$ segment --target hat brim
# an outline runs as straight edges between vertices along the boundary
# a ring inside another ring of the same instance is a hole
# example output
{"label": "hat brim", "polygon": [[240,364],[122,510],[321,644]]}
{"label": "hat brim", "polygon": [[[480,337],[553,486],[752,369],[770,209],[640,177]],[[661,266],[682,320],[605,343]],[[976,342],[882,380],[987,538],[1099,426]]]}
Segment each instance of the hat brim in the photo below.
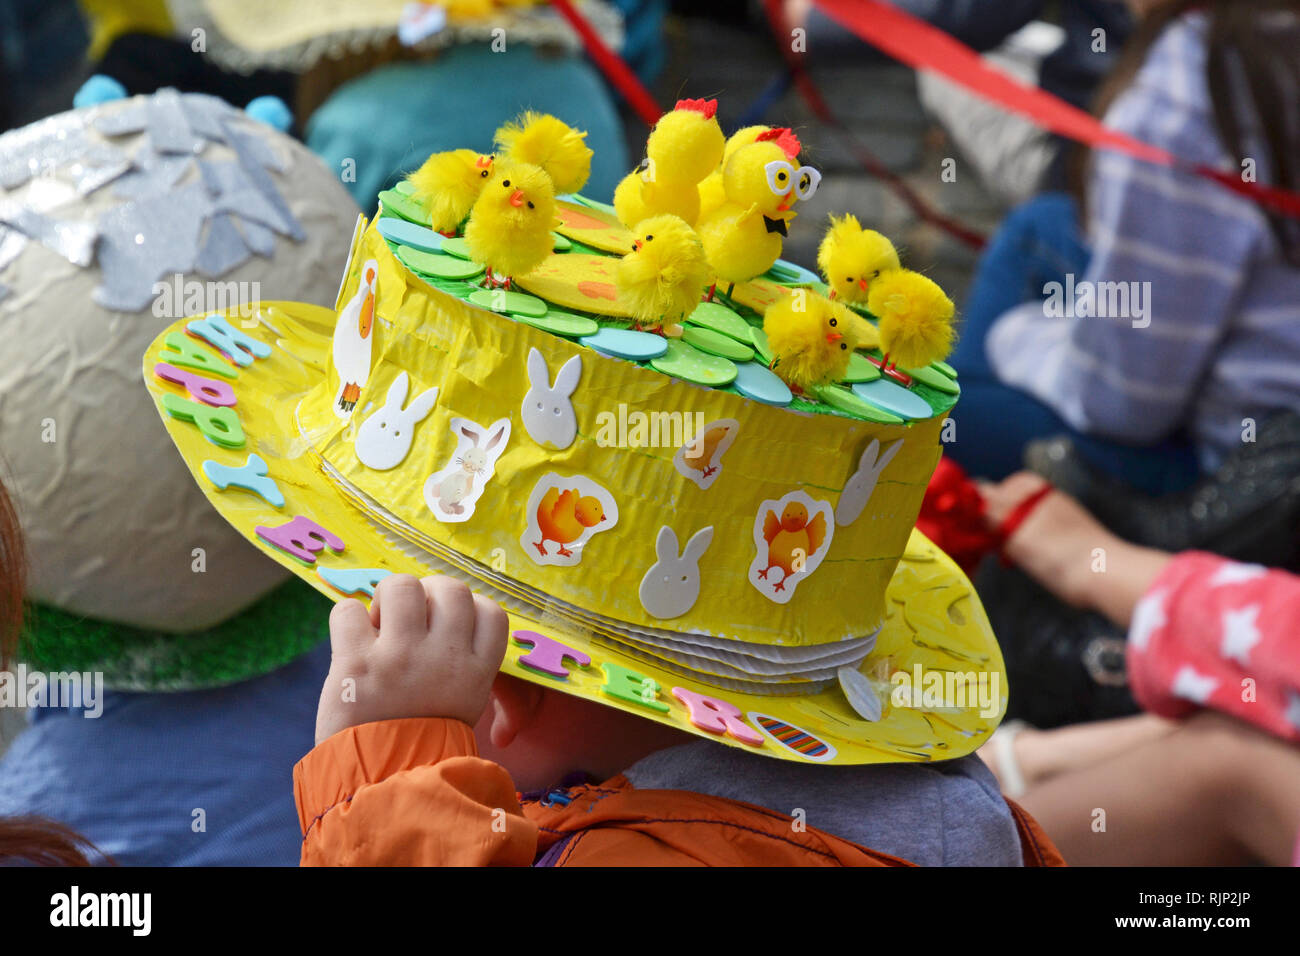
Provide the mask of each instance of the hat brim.
{"label": "hat brim", "polygon": [[[731,745],[783,759],[845,765],[951,759],[972,753],[988,738],[1005,713],[1007,692],[1003,659],[981,604],[961,569],[919,532],[914,531],[887,589],[887,612],[873,650],[860,671],[880,703],[880,718],[865,721],[838,685],[810,694],[757,695],[711,686],[610,646],[564,621],[526,612],[518,602],[507,602],[511,639],[501,668],[504,673]],[[327,375],[335,312],[295,302],[263,302],[250,320],[231,313],[229,322],[270,347],[270,354],[238,369],[231,383],[244,440],[239,447],[223,447],[206,438],[193,422],[173,415],[163,405],[164,397],[189,398],[184,387],[155,375],[168,335],[185,334],[186,318],[161,333],[144,355],[144,380],[167,430],[201,489],[221,515],[251,542],[330,599],[367,598],[374,581],[387,573],[453,573],[478,590],[500,597],[501,592],[403,541],[353,504],[329,480],[295,420],[298,403]],[[307,563],[264,541],[256,529],[280,526],[298,515],[315,522],[343,540],[341,549],[324,548]],[[252,453],[261,458],[284,499],[278,508],[253,491],[233,485],[220,489],[203,469],[205,461],[232,468],[244,466]],[[559,659],[535,653],[537,635],[573,650],[548,674],[531,665]]]}

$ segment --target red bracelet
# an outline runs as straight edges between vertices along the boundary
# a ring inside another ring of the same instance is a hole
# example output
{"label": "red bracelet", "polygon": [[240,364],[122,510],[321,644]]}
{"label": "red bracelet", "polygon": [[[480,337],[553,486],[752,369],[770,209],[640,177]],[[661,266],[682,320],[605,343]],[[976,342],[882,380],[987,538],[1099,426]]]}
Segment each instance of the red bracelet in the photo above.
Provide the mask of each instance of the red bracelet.
{"label": "red bracelet", "polygon": [[1021,501],[1000,524],[997,532],[1000,543],[998,549],[999,556],[1005,568],[1014,565],[1006,555],[1003,549],[1010,538],[1044,499],[1056,489],[1050,483],[1045,485]]}

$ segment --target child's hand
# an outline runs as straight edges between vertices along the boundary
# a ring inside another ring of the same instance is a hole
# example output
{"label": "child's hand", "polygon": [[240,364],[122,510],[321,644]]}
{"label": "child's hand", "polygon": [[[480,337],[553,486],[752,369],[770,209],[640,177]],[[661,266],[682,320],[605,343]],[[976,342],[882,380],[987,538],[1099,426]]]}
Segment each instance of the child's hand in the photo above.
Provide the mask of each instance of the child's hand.
{"label": "child's hand", "polygon": [[507,614],[492,600],[472,593],[464,584],[443,575],[418,579],[410,575],[392,575],[379,583],[369,611],[356,599],[337,603],[330,616],[332,660],[319,703],[316,736],[317,744],[342,729],[374,721],[412,717],[454,718],[474,726],[487,704],[489,692],[506,650]]}

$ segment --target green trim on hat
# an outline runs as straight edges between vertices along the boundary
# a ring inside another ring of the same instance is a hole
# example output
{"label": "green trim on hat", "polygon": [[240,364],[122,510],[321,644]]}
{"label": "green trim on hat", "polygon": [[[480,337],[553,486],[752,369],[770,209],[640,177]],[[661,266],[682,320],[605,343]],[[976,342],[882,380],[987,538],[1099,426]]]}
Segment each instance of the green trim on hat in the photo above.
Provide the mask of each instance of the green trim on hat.
{"label": "green trim on hat", "polygon": [[183,634],[172,634],[78,616],[46,605],[31,605],[17,657],[31,667],[48,672],[103,672],[105,686],[117,690],[148,691],[184,691],[231,684],[265,674],[306,653],[328,638],[328,618],[333,602],[301,580],[291,579],[233,618],[206,630]]}

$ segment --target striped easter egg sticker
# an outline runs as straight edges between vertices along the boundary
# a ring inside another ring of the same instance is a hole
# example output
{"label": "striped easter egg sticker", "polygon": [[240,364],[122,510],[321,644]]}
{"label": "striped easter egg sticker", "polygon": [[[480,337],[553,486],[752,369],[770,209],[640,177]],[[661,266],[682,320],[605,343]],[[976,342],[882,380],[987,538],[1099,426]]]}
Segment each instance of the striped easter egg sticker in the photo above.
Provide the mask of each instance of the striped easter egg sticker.
{"label": "striped easter egg sticker", "polygon": [[762,713],[751,711],[747,715],[751,722],[760,728],[773,742],[805,759],[816,762],[826,762],[835,758],[837,754],[836,748],[799,727]]}

